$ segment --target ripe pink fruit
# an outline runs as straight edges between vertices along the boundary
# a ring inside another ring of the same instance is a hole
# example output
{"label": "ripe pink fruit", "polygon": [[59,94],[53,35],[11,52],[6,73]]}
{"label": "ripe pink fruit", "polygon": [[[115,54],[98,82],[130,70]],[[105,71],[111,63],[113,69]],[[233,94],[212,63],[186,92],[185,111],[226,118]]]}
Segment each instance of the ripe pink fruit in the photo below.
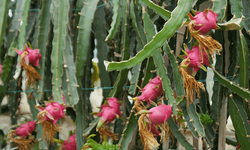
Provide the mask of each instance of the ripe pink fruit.
{"label": "ripe pink fruit", "polygon": [[71,135],[70,137],[69,135],[69,139],[64,141],[62,148],[64,150],[76,150],[76,140],[75,135]]}
{"label": "ripe pink fruit", "polygon": [[[209,66],[209,60],[208,56],[205,51],[204,53],[202,50],[202,52],[203,56],[200,56],[201,50],[200,50],[198,45],[195,46],[191,49],[193,50],[189,50],[186,46],[185,48],[186,52],[187,52],[188,56],[184,56],[184,58],[188,58],[190,61],[189,65],[188,66],[188,67],[193,68],[193,75],[195,75],[197,71],[201,68],[205,69],[205,67],[203,65]],[[203,57],[203,61],[202,59]]]}
{"label": "ripe pink fruit", "polygon": [[39,52],[41,50],[37,49],[34,49],[34,50],[30,48],[27,46],[26,45],[24,51],[20,51],[16,49],[15,50],[18,54],[19,56],[20,54],[20,58],[23,53],[24,52],[28,52],[28,56],[27,54],[24,58],[26,62],[29,62],[27,63],[33,66],[39,67],[39,60],[40,60],[42,56]]}
{"label": "ripe pink fruit", "polygon": [[1,79],[2,69],[3,69],[3,65],[0,65],[0,77]]}
{"label": "ripe pink fruit", "polygon": [[142,89],[142,94],[136,98],[140,99],[138,100],[143,100],[149,103],[150,105],[151,101],[154,101],[158,96],[162,95],[162,81],[161,81],[159,76],[154,77],[156,78],[150,80],[148,84]]}
{"label": "ripe pink fruit", "polygon": [[118,101],[118,99],[113,97],[114,98],[111,98],[107,99],[108,104],[103,104],[101,107],[102,111],[99,113],[96,114],[100,117],[101,117],[98,123],[97,128],[100,128],[104,123],[108,124],[108,123],[113,121],[113,120],[119,116],[119,117],[123,116],[121,115],[120,106],[121,105]]}
{"label": "ripe pink fruit", "polygon": [[172,106],[163,104],[164,105],[160,105],[156,107],[151,108],[149,111],[149,117],[152,123],[155,124],[162,124],[166,122],[169,118],[173,112],[171,111],[173,110]]}
{"label": "ripe pink fruit", "polygon": [[218,22],[217,19],[218,14],[214,13],[213,11],[209,10],[206,9],[204,12],[196,12],[196,15],[194,17],[190,14],[188,14],[190,18],[190,19],[195,21],[196,26],[194,26],[195,31],[196,30],[199,30],[200,33],[204,35],[204,34],[208,33],[211,29],[216,29],[217,27],[216,23]]}
{"label": "ripe pink fruit", "polygon": [[58,119],[63,118],[64,116],[64,109],[65,109],[64,105],[60,104],[57,102],[49,102],[51,103],[46,103],[46,107],[45,108],[37,106],[36,108],[40,111],[42,111],[46,110],[47,112],[45,116],[40,122],[47,120],[51,122],[56,125]]}
{"label": "ripe pink fruit", "polygon": [[122,104],[119,103],[117,98],[115,97],[111,97],[107,99],[108,104],[110,105],[108,106],[114,107],[118,107]]}
{"label": "ripe pink fruit", "polygon": [[22,124],[14,131],[16,131],[16,135],[23,137],[30,135],[33,131],[35,131],[36,122],[35,121],[31,121],[24,124]]}
{"label": "ripe pink fruit", "polygon": [[3,65],[0,65],[0,74],[1,76],[2,72]]}

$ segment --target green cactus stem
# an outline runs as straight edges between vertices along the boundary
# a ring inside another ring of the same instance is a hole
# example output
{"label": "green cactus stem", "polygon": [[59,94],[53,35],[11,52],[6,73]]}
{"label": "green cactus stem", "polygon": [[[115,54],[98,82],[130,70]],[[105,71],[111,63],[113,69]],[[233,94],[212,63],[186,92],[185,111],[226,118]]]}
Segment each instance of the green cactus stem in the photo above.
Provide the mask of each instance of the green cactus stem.
{"label": "green cactus stem", "polygon": [[37,48],[40,49],[40,53],[42,56],[42,57],[39,62],[40,67],[39,70],[39,74],[40,74],[42,79],[40,80],[39,80],[37,92],[37,99],[40,100],[43,98],[43,94],[45,77],[45,70],[46,52],[48,43],[48,39],[50,26],[50,21],[51,15],[49,11],[48,11],[50,7],[51,1],[52,0],[42,0],[42,5],[40,18],[39,23],[38,35],[37,42]]}
{"label": "green cactus stem", "polygon": [[[3,38],[5,34],[5,30],[7,22],[8,14],[9,7],[10,1],[8,0],[3,0],[1,1],[0,10],[0,55],[2,54],[1,50],[2,51]],[[0,57],[1,59],[1,55]]]}
{"label": "green cactus stem", "polygon": [[106,38],[105,41],[110,40],[114,38],[120,24],[121,14],[121,12],[122,8],[120,2],[121,4],[121,0],[116,0],[114,1],[113,2],[113,13],[111,27],[109,30],[109,33]]}
{"label": "green cactus stem", "polygon": [[152,40],[146,45],[144,46],[143,50],[138,53],[137,54],[136,56],[132,58],[127,61],[118,62],[114,62],[110,63],[111,62],[106,62],[108,71],[116,70],[120,70],[126,68],[130,68],[144,60],[145,58],[149,57],[152,53],[153,52],[162,46],[166,40],[172,36],[178,28],[182,25],[183,21],[184,18],[187,13],[188,12],[191,5],[191,0],[180,0],[178,3],[178,5],[173,12],[172,11],[171,17],[165,24],[162,30],[156,34]]}

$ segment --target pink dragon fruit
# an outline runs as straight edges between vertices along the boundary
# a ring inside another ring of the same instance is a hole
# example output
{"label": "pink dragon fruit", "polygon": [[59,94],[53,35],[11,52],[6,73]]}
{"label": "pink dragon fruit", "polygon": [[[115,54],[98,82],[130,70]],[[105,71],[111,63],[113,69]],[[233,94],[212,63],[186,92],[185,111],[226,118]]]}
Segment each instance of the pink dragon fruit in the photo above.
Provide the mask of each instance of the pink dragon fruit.
{"label": "pink dragon fruit", "polygon": [[211,29],[215,29],[218,28],[216,24],[218,22],[217,19],[218,14],[213,12],[214,11],[208,10],[207,9],[203,12],[196,12],[196,15],[193,17],[190,13],[188,14],[190,19],[195,21],[195,24],[194,29],[199,31],[200,33],[204,35],[204,34],[208,33]]}
{"label": "pink dragon fruit", "polygon": [[3,65],[0,65],[0,75],[1,77],[3,66]]}
{"label": "pink dragon fruit", "polygon": [[64,116],[64,110],[65,108],[63,104],[59,104],[58,102],[51,102],[49,103],[50,102],[46,103],[46,107],[44,108],[40,106],[36,106],[36,107],[39,111],[43,111],[46,110],[47,112],[45,116],[46,117],[41,118],[43,119],[39,121],[42,122],[46,120],[50,121],[51,123],[52,121],[55,126],[56,124],[58,119],[63,118]]}
{"label": "pink dragon fruit", "polygon": [[[202,55],[204,56],[200,56],[201,50],[200,50],[198,45],[195,46],[191,49],[193,50],[189,50],[186,46],[185,49],[188,55],[184,56],[185,60],[187,57],[190,61],[189,65],[188,66],[188,67],[193,68],[193,75],[195,75],[200,68],[204,69],[205,71],[206,69],[203,65],[209,66],[209,60],[208,56],[205,51],[204,53],[202,50]],[[203,57],[203,61],[202,59]]]}
{"label": "pink dragon fruit", "polygon": [[62,150],[76,150],[76,140],[75,135],[71,135],[70,137],[69,135],[69,139],[64,141],[62,148]]}
{"label": "pink dragon fruit", "polygon": [[103,104],[101,107],[102,111],[99,113],[95,113],[100,117],[101,117],[98,123],[97,128],[100,128],[104,123],[107,124],[112,121],[119,116],[120,117],[122,117],[120,109],[120,105],[121,105],[118,101],[118,99],[113,97],[114,98],[110,97],[112,98],[107,99],[107,103],[109,104]]}
{"label": "pink dragon fruit", "polygon": [[21,58],[21,56],[24,52],[28,52],[28,56],[27,54],[24,58],[28,65],[29,64],[33,66],[39,67],[39,60],[40,60],[42,56],[39,52],[41,50],[37,49],[34,49],[34,50],[30,48],[27,46],[26,45],[24,51],[22,51],[15,49],[15,50],[18,54],[18,56],[19,54]]}
{"label": "pink dragon fruit", "polygon": [[137,97],[137,99],[145,101],[149,103],[150,105],[151,101],[154,101],[158,96],[162,95],[162,81],[161,81],[159,76],[154,77],[156,78],[150,80],[148,84],[142,89],[142,93],[141,95]]}
{"label": "pink dragon fruit", "polygon": [[28,122],[24,124],[22,124],[15,130],[16,134],[17,135],[23,137],[30,135],[33,131],[35,131],[36,122],[35,121],[31,121],[29,122]]}
{"label": "pink dragon fruit", "polygon": [[162,124],[166,122],[169,118],[173,112],[171,111],[173,110],[172,106],[168,105],[162,104],[161,105],[154,107],[149,110],[149,117],[152,123],[155,124]]}

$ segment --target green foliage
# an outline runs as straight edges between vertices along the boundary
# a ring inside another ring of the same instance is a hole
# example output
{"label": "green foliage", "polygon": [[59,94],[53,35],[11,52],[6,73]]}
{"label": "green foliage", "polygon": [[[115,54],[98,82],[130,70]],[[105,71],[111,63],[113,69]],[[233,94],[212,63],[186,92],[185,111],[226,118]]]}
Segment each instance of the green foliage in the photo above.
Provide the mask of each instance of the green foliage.
{"label": "green foliage", "polygon": [[201,120],[201,122],[203,125],[205,127],[212,124],[213,122],[213,121],[210,116],[207,110],[206,113],[207,114],[200,113],[198,114]]}
{"label": "green foliage", "polygon": [[87,150],[96,150],[94,149],[103,150],[116,150],[118,149],[118,145],[114,145],[113,143],[109,144],[105,138],[103,142],[102,143],[102,144],[97,143],[96,141],[91,138],[95,136],[95,134],[91,134],[93,135],[89,135],[88,138],[87,142],[84,144],[84,148],[85,146],[88,147]]}

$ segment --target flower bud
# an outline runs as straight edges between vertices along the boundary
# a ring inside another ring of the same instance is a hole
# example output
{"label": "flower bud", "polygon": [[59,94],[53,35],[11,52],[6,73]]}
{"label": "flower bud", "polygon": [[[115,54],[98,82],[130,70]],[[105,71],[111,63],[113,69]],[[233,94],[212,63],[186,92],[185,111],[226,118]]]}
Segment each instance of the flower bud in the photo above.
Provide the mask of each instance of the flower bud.
{"label": "flower bud", "polygon": [[16,131],[16,135],[23,137],[30,135],[33,131],[35,131],[36,122],[35,121],[31,121],[24,124],[21,124],[20,127],[19,127],[14,131]]}

